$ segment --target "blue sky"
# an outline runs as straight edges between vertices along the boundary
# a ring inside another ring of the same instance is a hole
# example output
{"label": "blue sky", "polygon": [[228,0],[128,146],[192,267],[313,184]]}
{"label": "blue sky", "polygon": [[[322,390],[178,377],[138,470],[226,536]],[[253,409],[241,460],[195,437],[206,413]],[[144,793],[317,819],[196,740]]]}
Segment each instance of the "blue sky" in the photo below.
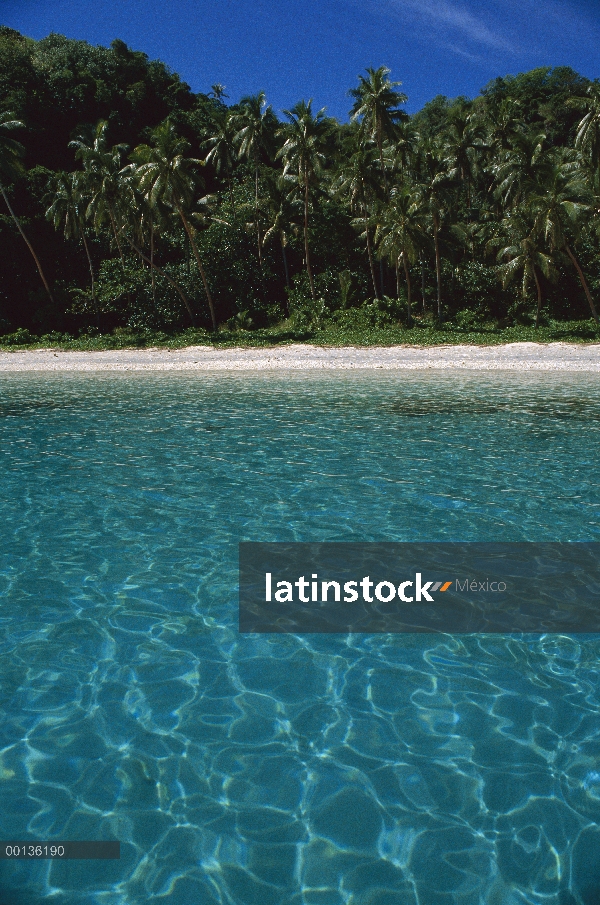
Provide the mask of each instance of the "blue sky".
{"label": "blue sky", "polygon": [[326,106],[330,114],[346,120],[350,104],[346,91],[357,83],[357,74],[367,66],[388,65],[410,99],[407,109],[412,113],[437,94],[475,96],[486,82],[498,75],[514,74],[539,66],[569,65],[590,78],[600,77],[600,0],[364,0],[132,0],[0,0],[0,22],[38,39],[53,31],[106,46],[116,36],[153,58],[161,58],[197,91],[208,91],[215,81],[225,84],[231,101],[264,88],[276,111],[293,105],[298,99],[312,97],[317,107]]}

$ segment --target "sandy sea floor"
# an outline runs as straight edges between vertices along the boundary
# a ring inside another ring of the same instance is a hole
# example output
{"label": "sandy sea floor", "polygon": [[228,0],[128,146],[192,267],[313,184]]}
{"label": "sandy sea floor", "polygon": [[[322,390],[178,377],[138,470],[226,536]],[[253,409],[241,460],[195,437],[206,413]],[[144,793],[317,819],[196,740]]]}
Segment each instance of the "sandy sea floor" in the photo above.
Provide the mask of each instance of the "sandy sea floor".
{"label": "sandy sea floor", "polygon": [[409,370],[442,369],[539,371],[600,371],[600,344],[573,344],[563,343],[541,344],[524,342],[497,346],[446,346],[424,347],[399,346],[387,347],[352,347],[334,348],[300,344],[267,348],[237,348],[221,349],[205,346],[193,346],[178,350],[158,349],[91,351],[30,350],[0,353],[0,372],[25,371],[163,371],[190,370],[212,371],[267,370],[344,370],[361,369]]}

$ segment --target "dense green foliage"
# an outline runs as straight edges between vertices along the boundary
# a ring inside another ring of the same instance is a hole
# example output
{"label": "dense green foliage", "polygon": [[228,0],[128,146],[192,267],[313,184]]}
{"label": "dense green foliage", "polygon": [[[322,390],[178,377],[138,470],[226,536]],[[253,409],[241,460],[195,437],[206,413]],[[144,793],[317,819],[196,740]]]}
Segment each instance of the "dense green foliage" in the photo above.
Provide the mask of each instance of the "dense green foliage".
{"label": "dense green foliage", "polygon": [[411,118],[402,111],[406,99],[385,68],[367,70],[350,93],[350,123],[341,124],[301,100],[279,120],[261,92],[229,107],[220,84],[208,94],[196,94],[163,64],[116,41],[107,49],[53,34],[38,43],[6,28],[0,32],[0,344],[26,345],[43,336],[46,342],[97,345],[99,334],[112,334],[112,345],[168,342],[168,336],[197,337],[218,331],[219,341],[282,342],[294,340],[384,342],[498,341],[499,335],[565,337],[560,322],[581,321],[568,335],[588,340],[597,336],[595,302],[600,290],[600,83],[584,79],[568,68],[544,69],[492,81],[475,100],[436,98]]}
{"label": "dense green foliage", "polygon": [[0,350],[14,352],[39,349],[61,351],[101,351],[140,348],[179,349],[197,345],[216,348],[259,348],[304,343],[325,347],[408,345],[418,347],[440,345],[478,345],[485,346],[524,342],[546,343],[561,342],[586,344],[600,341],[600,330],[590,319],[579,321],[553,321],[537,328],[523,325],[502,328],[489,324],[481,326],[448,322],[438,329],[435,324],[419,323],[410,328],[385,318],[379,318],[368,303],[341,316],[327,317],[307,329],[294,328],[288,322],[269,328],[245,328],[238,326],[213,332],[200,328],[188,328],[177,332],[123,327],[114,329],[111,333],[83,333],[77,337],[55,331],[38,336],[23,328],[0,338]]}

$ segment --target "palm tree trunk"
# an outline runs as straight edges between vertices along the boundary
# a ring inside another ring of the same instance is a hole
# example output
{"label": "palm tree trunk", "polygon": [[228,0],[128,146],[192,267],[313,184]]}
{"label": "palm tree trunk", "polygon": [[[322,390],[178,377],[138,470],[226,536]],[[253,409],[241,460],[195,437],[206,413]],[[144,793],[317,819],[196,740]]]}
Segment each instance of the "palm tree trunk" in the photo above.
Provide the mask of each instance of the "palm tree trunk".
{"label": "palm tree trunk", "polygon": [[[383,155],[383,145],[381,121],[378,120],[377,127],[377,141],[380,157],[380,163],[382,171],[384,194],[384,198],[387,202],[389,199],[389,193]],[[384,261],[381,257],[379,269],[380,273],[380,279],[381,297],[385,298],[384,265]]]}
{"label": "palm tree trunk", "polygon": [[364,212],[367,251],[372,279],[375,296],[377,300],[379,296],[376,280],[374,264],[369,229],[368,218],[366,209],[365,207]]}
{"label": "palm tree trunk", "polygon": [[441,261],[439,245],[439,222],[437,214],[436,212],[433,217],[434,227],[434,239],[436,263],[437,295],[437,313],[439,326],[442,324],[442,311],[441,288]]}
{"label": "palm tree trunk", "polygon": [[[115,219],[112,208],[109,202],[108,207],[109,215],[115,239],[119,253],[121,261],[123,274],[125,282],[127,281],[126,265],[123,250],[119,238]],[[126,296],[129,304],[131,304],[131,294],[128,289]]]}
{"label": "palm tree trunk", "polygon": [[166,279],[166,280],[178,293],[182,299],[190,317],[193,326],[195,326],[195,320],[188,300],[180,286],[164,271],[147,257],[141,249],[126,235],[126,240],[131,247],[141,258]]}
{"label": "palm tree trunk", "polygon": [[400,300],[400,277],[399,262],[399,258],[396,258],[395,266],[396,278],[396,283],[397,299]]}
{"label": "palm tree trunk", "polygon": [[310,259],[308,232],[308,211],[309,205],[308,182],[305,171],[304,223],[305,254],[306,262],[306,266],[312,299],[316,300],[313,277]]}
{"label": "palm tree trunk", "polygon": [[280,239],[281,242],[282,254],[284,266],[286,284],[286,288],[290,288],[289,273],[288,264],[285,243],[282,236]]}
{"label": "palm tree trunk", "polygon": [[422,297],[423,315],[426,316],[426,309],[425,286],[425,270],[424,261],[421,255],[420,261],[421,267],[421,287]]}
{"label": "palm tree trunk", "polygon": [[109,215],[113,231],[115,238],[121,261],[124,276],[126,272],[125,261],[123,252],[118,235],[118,233],[114,216],[111,204],[108,205]]}
{"label": "palm tree trunk", "polygon": [[96,325],[99,329],[100,324],[100,320],[96,296],[93,266],[88,244],[85,236],[83,227],[81,227],[81,235],[88,262],[90,273],[92,298],[96,320]]}
{"label": "palm tree trunk", "polygon": [[152,215],[151,217],[151,221],[150,228],[151,226],[150,237],[150,260],[151,278],[152,292],[153,304],[156,305],[156,287],[154,261],[154,229]]}
{"label": "palm tree trunk", "polygon": [[407,303],[408,325],[412,327],[412,313],[411,304],[412,300],[411,293],[411,283],[410,276],[406,254],[404,252],[402,256],[403,259],[404,269],[407,286]]}
{"label": "palm tree trunk", "polygon": [[536,330],[539,326],[539,320],[541,311],[542,299],[541,288],[537,273],[534,265],[533,267],[533,273],[536,285],[537,291],[537,306],[535,324]]}
{"label": "palm tree trunk", "polygon": [[182,220],[192,248],[193,252],[202,280],[209,306],[212,323],[213,331],[217,331],[217,325],[213,301],[204,269],[202,265],[198,250],[194,240],[191,228],[180,206],[178,211]]}
{"label": "palm tree trunk", "polygon": [[258,207],[259,207],[258,200],[258,165],[255,168],[255,220],[257,236],[258,258],[260,267],[262,268],[262,261],[261,244],[260,229]]}
{"label": "palm tree trunk", "polygon": [[387,201],[388,191],[387,179],[385,171],[383,155],[383,145],[381,123],[382,122],[378,121],[377,126],[377,142],[380,155],[380,163],[382,171],[384,190],[384,196]]}
{"label": "palm tree trunk", "polygon": [[584,289],[591,311],[596,323],[600,323],[600,322],[596,308],[590,293],[588,285],[578,261],[568,244],[566,244],[565,249],[576,269],[581,283]]}
{"label": "palm tree trunk", "polygon": [[24,232],[19,221],[12,208],[8,199],[4,186],[0,183],[0,191],[8,208],[9,212],[17,227],[19,232],[26,244],[34,260],[40,276],[47,293],[52,303],[54,303],[53,297],[39,260],[30,242]]}

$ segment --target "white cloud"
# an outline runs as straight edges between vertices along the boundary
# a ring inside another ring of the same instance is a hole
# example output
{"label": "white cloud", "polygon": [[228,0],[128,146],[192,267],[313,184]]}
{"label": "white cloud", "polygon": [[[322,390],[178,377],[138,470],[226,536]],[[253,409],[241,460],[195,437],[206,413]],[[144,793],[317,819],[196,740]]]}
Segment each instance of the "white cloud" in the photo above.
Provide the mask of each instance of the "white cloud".
{"label": "white cloud", "polygon": [[[452,51],[465,55],[474,50],[473,44],[480,48],[498,52],[517,52],[517,47],[500,30],[491,28],[480,16],[476,15],[463,4],[454,0],[372,0],[372,7],[376,7],[382,15],[392,15],[408,26],[417,25],[426,29],[428,36],[432,37]],[[364,0],[350,0],[356,5],[366,6]]]}
{"label": "white cloud", "polygon": [[590,59],[585,74],[591,77],[597,74],[600,42],[600,19],[592,15],[590,6],[581,0],[513,0],[345,0],[365,13],[375,13],[378,21],[387,21],[389,28],[431,48],[437,47],[478,65],[502,64],[508,69],[529,66],[572,64],[581,70],[581,60]]}
{"label": "white cloud", "polygon": [[470,62],[481,64],[488,62],[484,56],[470,53],[462,48],[454,44],[446,43],[445,46],[454,53],[466,59]]}
{"label": "white cloud", "polygon": [[407,9],[423,18],[427,18],[431,25],[440,30],[457,32],[471,41],[501,51],[510,51],[515,48],[504,36],[488,27],[481,18],[476,16],[463,6],[446,0],[392,0],[392,5],[396,7],[399,11]]}

